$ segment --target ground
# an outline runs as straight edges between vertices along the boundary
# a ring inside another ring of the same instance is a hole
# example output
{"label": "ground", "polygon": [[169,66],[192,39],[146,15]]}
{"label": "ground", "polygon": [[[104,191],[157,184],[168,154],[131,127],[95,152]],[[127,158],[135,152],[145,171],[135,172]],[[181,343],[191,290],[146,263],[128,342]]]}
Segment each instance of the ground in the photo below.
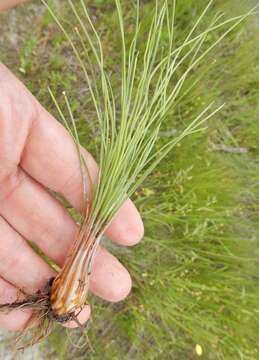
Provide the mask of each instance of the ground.
{"label": "ground", "polygon": [[[36,348],[37,356],[29,350],[20,357],[24,359],[89,359],[183,360],[201,358],[208,360],[259,359],[258,287],[259,211],[258,205],[259,195],[259,41],[258,15],[250,17],[229,34],[198,68],[192,72],[186,86],[196,84],[168,117],[160,139],[161,144],[187,124],[213,99],[218,104],[225,103],[225,107],[208,122],[206,130],[183,141],[152,174],[133,197],[145,221],[145,238],[139,246],[126,250],[107,244],[128,268],[133,278],[133,290],[128,299],[117,305],[108,304],[92,297],[93,315],[89,325],[88,335],[94,351],[83,352],[70,344],[79,336],[73,332],[67,337],[65,330],[58,327],[46,342]],[[77,64],[66,40],[43,5],[36,1],[0,16],[0,58],[29,88],[48,110],[57,115],[47,90],[48,85],[59,99],[63,90],[70,94],[81,140],[98,159],[98,129]],[[88,3],[90,12],[102,37],[108,66],[112,74],[118,73],[120,59],[117,21],[113,0],[96,0]],[[181,43],[189,26],[194,23],[204,6],[204,0],[178,0],[176,24],[177,43]],[[249,10],[257,1],[216,0],[210,11],[210,18],[218,11],[225,11],[228,18]],[[66,1],[50,1],[71,32],[75,23]],[[144,27],[148,22],[155,1],[141,1]],[[134,13],[133,2],[123,2],[129,34]],[[207,39],[208,44],[215,40],[218,32]],[[113,84],[119,89],[119,80]]]}

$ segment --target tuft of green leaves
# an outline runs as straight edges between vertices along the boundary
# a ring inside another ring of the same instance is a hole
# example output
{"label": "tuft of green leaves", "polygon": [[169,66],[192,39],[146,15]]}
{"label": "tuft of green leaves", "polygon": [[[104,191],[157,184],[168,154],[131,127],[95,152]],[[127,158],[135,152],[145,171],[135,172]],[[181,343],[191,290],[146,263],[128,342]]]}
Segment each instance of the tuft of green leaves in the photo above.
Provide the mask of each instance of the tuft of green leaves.
{"label": "tuft of green leaves", "polygon": [[[159,132],[166,117],[189,91],[181,92],[184,84],[189,75],[204,58],[211,51],[235,28],[250,15],[254,13],[255,8],[244,15],[222,21],[222,14],[217,14],[205,30],[196,33],[199,26],[214,1],[209,2],[180,46],[174,45],[175,25],[175,0],[170,8],[167,0],[160,2],[156,1],[151,22],[146,35],[147,41],[142,55],[138,49],[139,32],[141,27],[139,2],[137,0],[135,29],[130,44],[126,44],[124,24],[120,0],[115,0],[121,37],[121,89],[119,98],[116,99],[108,73],[105,68],[104,56],[101,38],[98,34],[90,17],[84,1],[80,0],[82,16],[72,1],[67,0],[79,25],[74,29],[78,39],[78,44],[74,41],[46,1],[42,0],[69,42],[83,72],[99,124],[101,142],[100,151],[100,168],[98,182],[95,188],[89,212],[83,220],[91,230],[92,237],[100,237],[126,199],[131,196],[162,159],[185,137],[203,130],[202,125],[223,107],[221,106],[211,111],[213,103],[209,104],[180,134],[172,138],[161,147],[157,148],[156,144],[159,138]],[[73,127],[71,134],[75,141],[79,154],[80,150],[75,121],[66,94],[65,101]],[[221,35],[210,45],[206,47],[206,38],[217,29],[223,29]],[[64,122],[68,125],[66,118],[51,91],[52,97]],[[98,71],[97,75],[90,61],[89,52],[93,53],[93,58],[96,63]],[[163,28],[167,29],[166,41],[162,40]],[[81,157],[82,167],[86,167]],[[100,87],[96,78],[100,78]],[[89,31],[85,23],[90,27]]]}

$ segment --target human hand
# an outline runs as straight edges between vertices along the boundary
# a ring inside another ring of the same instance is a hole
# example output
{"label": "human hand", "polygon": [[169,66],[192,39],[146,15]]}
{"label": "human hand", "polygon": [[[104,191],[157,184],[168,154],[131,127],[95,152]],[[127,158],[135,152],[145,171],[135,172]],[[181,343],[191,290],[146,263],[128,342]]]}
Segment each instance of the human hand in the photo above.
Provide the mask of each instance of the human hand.
{"label": "human hand", "polygon": [[[4,65],[0,64],[0,227],[0,303],[8,303],[16,301],[20,289],[26,295],[31,294],[44,287],[48,281],[55,273],[43,259],[32,250],[27,240],[34,243],[61,268],[77,232],[78,226],[60,202],[50,194],[49,189],[62,194],[73,207],[79,211],[82,204],[82,181],[78,156],[73,142],[66,129],[47,112],[24,86]],[[100,247],[96,255],[90,282],[90,291],[108,301],[115,302],[122,300],[127,296],[131,288],[131,279],[129,274],[119,261],[104,248]],[[136,244],[143,236],[143,224],[139,214],[132,202],[128,200],[124,205],[107,230],[106,235],[115,243],[128,246]],[[0,327],[12,330],[19,330],[24,328],[31,315],[30,311],[15,310],[7,314],[0,314]],[[93,180],[97,178],[98,168],[93,158],[87,151],[83,150],[84,156]],[[80,322],[85,322],[91,313],[88,305],[78,316]],[[66,326],[74,326],[71,322]]]}

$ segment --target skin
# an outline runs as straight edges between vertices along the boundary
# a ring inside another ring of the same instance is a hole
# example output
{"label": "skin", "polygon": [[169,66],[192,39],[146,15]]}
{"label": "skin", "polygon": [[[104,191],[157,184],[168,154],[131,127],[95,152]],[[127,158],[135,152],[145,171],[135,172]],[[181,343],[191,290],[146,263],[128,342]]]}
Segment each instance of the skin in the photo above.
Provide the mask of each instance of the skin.
{"label": "skin", "polygon": [[1,0],[0,3],[0,11],[6,10],[12,7],[25,2],[28,0]]}
{"label": "skin", "polygon": [[[33,242],[58,265],[62,266],[77,232],[78,226],[60,202],[52,195],[48,189],[62,194],[73,207],[79,211],[82,209],[82,182],[78,157],[74,144],[65,128],[45,110],[26,88],[4,65],[0,63],[0,223],[0,303],[14,302],[44,287],[49,278],[56,274],[32,249],[26,240]],[[96,295],[108,301],[115,302],[123,300],[131,290],[131,279],[128,272],[117,259],[101,246],[95,259],[90,284],[90,290]],[[107,230],[106,235],[117,244],[128,246],[136,244],[143,236],[144,230],[142,221],[138,212],[131,201],[127,200]],[[8,314],[0,314],[0,327],[12,330],[22,330],[31,317],[31,311],[16,310]],[[94,182],[97,178],[98,168],[94,158],[83,148],[84,156]],[[77,318],[82,324],[90,317],[90,307],[86,306]],[[70,322],[65,325],[73,328],[75,324]]]}

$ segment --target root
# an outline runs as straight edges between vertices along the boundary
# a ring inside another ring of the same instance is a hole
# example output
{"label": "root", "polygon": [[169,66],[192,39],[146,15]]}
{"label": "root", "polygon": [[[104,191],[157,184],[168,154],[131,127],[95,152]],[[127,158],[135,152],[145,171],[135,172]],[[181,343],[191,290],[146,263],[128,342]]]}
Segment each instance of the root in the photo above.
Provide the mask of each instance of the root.
{"label": "root", "polygon": [[78,321],[77,316],[79,314],[65,314],[61,316],[58,316],[52,311],[50,298],[52,285],[54,278],[51,278],[43,290],[40,290],[21,301],[17,301],[12,303],[0,304],[0,313],[9,313],[14,310],[25,310],[27,309],[32,311],[32,315],[25,325],[23,330],[12,341],[10,345],[12,349],[15,344],[15,350],[24,350],[29,347],[44,340],[51,332],[56,322],[57,323],[64,323],[73,320],[78,326],[81,332],[87,340],[88,345],[89,341],[82,324]]}
{"label": "root", "polygon": [[42,290],[38,290],[35,294],[30,295],[23,300],[21,301],[17,301],[12,303],[0,304],[0,312],[4,313],[8,313],[13,310],[19,310],[30,309],[36,312],[38,311],[39,313],[43,312],[47,312],[49,311],[47,310],[51,308],[50,299],[50,293],[51,289],[49,286],[49,282],[53,280],[51,279],[46,286],[42,292]]}
{"label": "root", "polygon": [[[54,324],[51,318],[50,320],[51,306],[50,300],[51,284],[54,279],[50,279],[45,288],[36,292],[35,294],[29,296],[23,300],[5,304],[0,304],[0,313],[9,313],[14,310],[25,310],[27,309],[32,311],[32,315],[28,321],[25,325],[24,328],[14,340],[16,350],[22,350],[35,344],[46,338],[52,330]],[[11,345],[13,348],[13,340]]]}

